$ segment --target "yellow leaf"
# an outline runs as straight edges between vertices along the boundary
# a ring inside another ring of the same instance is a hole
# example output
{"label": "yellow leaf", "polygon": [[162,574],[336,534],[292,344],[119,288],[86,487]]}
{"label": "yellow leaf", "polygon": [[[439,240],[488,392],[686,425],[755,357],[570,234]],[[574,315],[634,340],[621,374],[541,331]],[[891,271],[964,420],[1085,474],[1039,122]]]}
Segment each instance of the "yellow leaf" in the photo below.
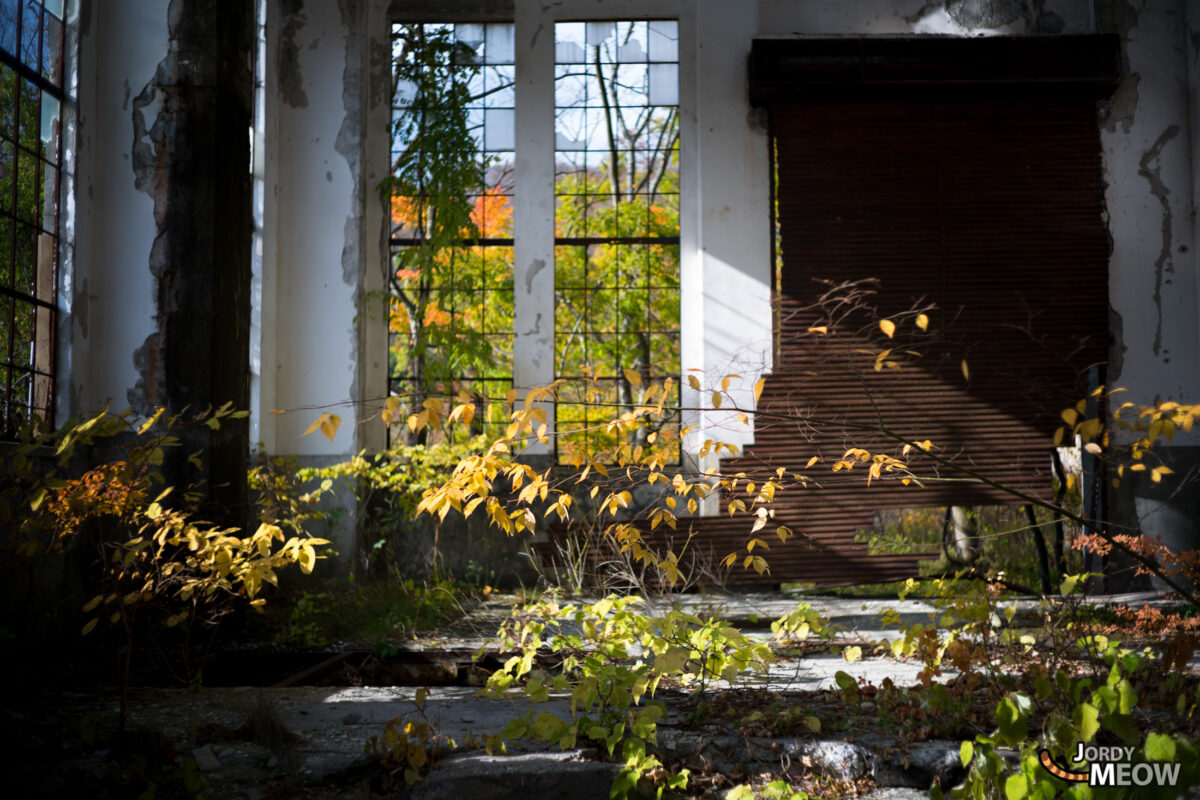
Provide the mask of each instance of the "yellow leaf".
{"label": "yellow leaf", "polygon": [[754,384],[754,397],[756,402],[759,400],[765,384],[765,377],[760,377],[758,381]]}
{"label": "yellow leaf", "polygon": [[861,661],[862,657],[862,648],[859,646],[851,646],[845,648],[842,653],[844,660],[850,663]]}
{"label": "yellow leaf", "polygon": [[813,456],[806,462],[806,469],[810,468],[814,465],[819,461],[819,456]]}
{"label": "yellow leaf", "polygon": [[305,544],[297,551],[297,561],[301,569],[304,574],[310,574],[315,566],[316,556],[314,548],[310,545]]}
{"label": "yellow leaf", "polygon": [[1101,446],[1094,442],[1089,442],[1083,447],[1087,452],[1094,455],[1098,455],[1101,454],[1102,450]]}
{"label": "yellow leaf", "polygon": [[896,328],[895,323],[888,319],[883,319],[878,322],[880,330],[889,338],[892,338]]}
{"label": "yellow leaf", "polygon": [[824,334],[827,333],[827,326],[815,326],[809,328],[808,332]]}
{"label": "yellow leaf", "polygon": [[93,618],[84,625],[81,630],[81,635],[87,635],[90,631],[94,629],[98,622],[98,618]]}
{"label": "yellow leaf", "polygon": [[1060,416],[1067,425],[1073,426],[1077,420],[1078,414],[1074,408],[1067,408],[1062,411]]}
{"label": "yellow leaf", "polygon": [[284,409],[274,408],[276,409],[270,409],[269,412],[271,414],[280,415],[288,412]]}
{"label": "yellow leaf", "polygon": [[970,373],[967,361],[964,359],[961,363],[961,370],[963,375],[966,380],[970,381]]}
{"label": "yellow leaf", "polygon": [[700,390],[701,386],[699,381],[695,375],[688,374],[687,378],[689,386],[694,390]]}
{"label": "yellow leaf", "polygon": [[712,402],[712,407],[715,409],[719,409],[721,406],[721,397],[720,392],[714,391],[711,398]]}
{"label": "yellow leaf", "polygon": [[320,426],[322,434],[331,441],[334,441],[338,428],[341,423],[341,417],[335,414],[327,414],[325,420]]}
{"label": "yellow leaf", "polygon": [[641,376],[635,371],[630,369],[624,369],[623,373],[626,381],[635,387],[640,388],[642,384]]}
{"label": "yellow leaf", "polygon": [[304,436],[310,435],[324,424],[329,414],[322,414],[319,418],[306,429],[301,435]]}
{"label": "yellow leaf", "polygon": [[925,331],[927,330],[929,323],[929,318],[926,314],[922,313],[915,318],[915,324],[920,330]]}

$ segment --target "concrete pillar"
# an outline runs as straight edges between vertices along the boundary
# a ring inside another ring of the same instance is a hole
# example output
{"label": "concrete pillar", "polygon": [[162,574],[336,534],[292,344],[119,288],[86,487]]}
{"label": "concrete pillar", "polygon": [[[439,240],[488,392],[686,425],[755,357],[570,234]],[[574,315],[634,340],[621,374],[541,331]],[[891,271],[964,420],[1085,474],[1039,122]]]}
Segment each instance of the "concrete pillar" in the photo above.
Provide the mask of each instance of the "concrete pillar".
{"label": "concrete pillar", "polygon": [[[215,0],[172,0],[170,4],[114,3],[88,7],[81,28],[82,63],[80,133],[81,188],[89,198],[81,223],[76,307],[80,348],[98,384],[78,387],[84,409],[111,397],[146,415],[161,405],[173,412],[204,409],[228,403],[243,409],[248,406],[250,190],[248,132],[251,114],[254,19],[252,2],[226,3]],[[204,427],[180,431],[182,445],[170,453],[164,469],[169,482],[182,487],[203,479],[212,502],[238,516],[245,511],[248,426],[239,419],[214,430]],[[186,462],[187,456],[198,449],[207,452],[206,467],[199,476]],[[89,313],[94,298],[100,315]],[[111,362],[114,375],[103,374]]]}
{"label": "concrete pillar", "polygon": [[[544,17],[539,3],[517,2],[515,12],[516,66],[515,106],[519,109],[515,121],[515,190],[514,229],[519,232],[514,241],[514,305],[513,384],[523,398],[528,390],[554,381],[555,278],[554,265],[555,206],[554,187],[555,136],[554,129],[554,19]],[[550,446],[535,441],[524,452],[530,456],[543,456],[551,452]],[[553,404],[544,404],[548,425],[553,429]]]}
{"label": "concrete pillar", "polygon": [[[1102,117],[1102,137],[1113,248],[1109,275],[1113,346],[1108,384],[1127,389],[1119,400],[1140,403],[1170,400],[1195,403],[1200,396],[1200,305],[1196,229],[1194,224],[1196,151],[1193,122],[1197,104],[1196,47],[1191,38],[1198,15],[1193,3],[1158,0],[1138,8],[1120,3],[1100,3],[1100,25],[1123,36],[1124,79]],[[1154,453],[1175,471],[1156,485],[1143,473],[1128,474],[1109,495],[1109,529],[1115,533],[1141,533],[1177,549],[1200,548],[1200,496],[1195,475],[1200,456],[1195,436],[1180,436]],[[1118,590],[1128,587],[1128,575],[1113,575],[1109,588]]]}

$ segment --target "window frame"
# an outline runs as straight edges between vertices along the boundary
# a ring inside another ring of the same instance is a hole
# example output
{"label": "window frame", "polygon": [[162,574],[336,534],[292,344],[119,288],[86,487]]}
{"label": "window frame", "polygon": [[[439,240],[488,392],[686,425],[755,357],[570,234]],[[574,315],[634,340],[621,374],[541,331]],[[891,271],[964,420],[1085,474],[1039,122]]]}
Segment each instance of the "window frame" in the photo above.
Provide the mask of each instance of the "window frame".
{"label": "window frame", "polygon": [[[9,147],[13,155],[10,168],[11,186],[6,208],[0,206],[0,226],[7,226],[10,232],[9,251],[0,257],[0,272],[8,271],[0,283],[0,328],[8,348],[0,354],[0,439],[12,440],[35,416],[48,426],[54,426],[59,398],[58,340],[60,333],[59,282],[65,251],[62,232],[66,227],[62,197],[71,180],[63,173],[64,153],[68,146],[68,88],[73,82],[74,61],[69,56],[71,3],[52,3],[57,12],[39,0],[9,1],[0,12],[16,10],[16,20],[0,19],[0,25],[12,21],[12,38],[0,31],[0,69],[12,72],[13,113],[10,130],[0,130],[0,149]],[[22,217],[21,190],[22,163],[32,160],[34,166],[33,217]],[[31,131],[23,130],[22,107],[27,90],[35,95],[36,108],[32,115],[34,150],[26,146]],[[17,356],[20,315],[30,314],[27,339],[31,353],[26,363]],[[29,378],[23,401],[12,401],[18,383]],[[28,267],[26,292],[18,286],[18,270]],[[36,37],[26,37],[31,11],[36,17]],[[23,237],[34,244],[21,252],[20,242]],[[31,45],[36,48],[36,56],[24,50]],[[3,47],[6,42],[16,49],[14,53]]]}

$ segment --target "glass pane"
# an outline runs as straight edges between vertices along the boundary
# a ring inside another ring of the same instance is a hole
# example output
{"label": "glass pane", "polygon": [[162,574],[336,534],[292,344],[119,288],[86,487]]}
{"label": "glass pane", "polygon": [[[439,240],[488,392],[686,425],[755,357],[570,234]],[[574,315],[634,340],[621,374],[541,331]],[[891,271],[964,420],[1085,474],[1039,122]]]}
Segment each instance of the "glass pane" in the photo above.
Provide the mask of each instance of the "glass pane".
{"label": "glass pane", "polygon": [[43,229],[52,232],[57,231],[57,215],[58,169],[43,162],[42,167],[43,171],[41,192],[42,204],[40,224]]}
{"label": "glass pane", "polygon": [[678,23],[674,21],[651,21],[649,25],[649,60],[659,62],[678,62]]}
{"label": "glass pane", "polygon": [[590,22],[586,24],[586,43],[588,48],[597,47],[608,43],[611,46],[613,38],[615,34],[615,24],[611,22]]}
{"label": "glass pane", "polygon": [[31,154],[22,148],[18,148],[16,173],[17,189],[17,203],[15,211],[18,219],[31,223],[37,223],[41,195],[38,170],[38,160]]}
{"label": "glass pane", "polygon": [[585,23],[575,22],[568,22],[555,24],[556,62],[560,64],[580,64],[588,61],[585,45]]}
{"label": "glass pane", "polygon": [[510,23],[494,23],[486,25],[485,37],[486,41],[486,58],[488,64],[513,64],[515,51],[514,42],[514,25]]}
{"label": "glass pane", "polygon": [[485,67],[484,86],[485,93],[484,105],[489,108],[513,108],[515,104],[515,83],[514,68],[510,66],[494,67]]}
{"label": "glass pane", "polygon": [[41,6],[37,0],[26,0],[22,13],[19,49],[21,61],[32,70],[37,71],[39,67],[41,16]]}
{"label": "glass pane", "polygon": [[14,288],[21,292],[33,296],[37,289],[37,231],[31,226],[19,224],[15,226],[16,232],[15,261],[14,265],[16,278]]}
{"label": "glass pane", "polygon": [[671,105],[678,105],[679,100],[678,85],[678,64],[652,64],[649,68],[649,103],[656,106]]}
{"label": "glass pane", "polygon": [[617,60],[621,62],[644,62],[647,58],[647,23],[640,21],[634,22],[623,22],[617,24],[618,36]]}
{"label": "glass pane", "polygon": [[[35,306],[30,302],[15,300],[13,305],[14,309],[12,352],[12,364],[24,370],[33,364],[34,329],[36,318]],[[23,397],[27,397],[28,384],[24,383],[19,393]]]}
{"label": "glass pane", "polygon": [[21,78],[19,82],[20,92],[18,99],[18,142],[31,149],[37,149],[35,142],[39,135],[39,129],[40,123],[38,102],[40,93],[35,85]]}
{"label": "glass pane", "polygon": [[0,0],[0,49],[14,56],[18,56],[17,45],[19,6],[19,0]]}
{"label": "glass pane", "polygon": [[13,287],[13,270],[12,266],[13,242],[13,221],[6,217],[0,217],[0,286]]}
{"label": "glass pane", "polygon": [[[410,106],[416,96],[417,86],[416,82],[411,80],[397,80],[396,85],[395,92],[393,96],[393,104],[398,108],[406,108]],[[395,114],[394,119],[399,120],[402,114]]]}
{"label": "glass pane", "polygon": [[42,76],[56,86],[61,86],[63,23],[55,17],[47,13],[44,17],[44,33],[42,45],[41,68]]}
{"label": "glass pane", "polygon": [[15,139],[15,112],[17,76],[15,70],[7,65],[0,65],[0,135]]}
{"label": "glass pane", "polygon": [[50,13],[61,19],[63,16],[63,0],[44,0],[44,6]]}
{"label": "glass pane", "polygon": [[484,28],[482,24],[460,23],[455,26],[455,39],[459,46],[455,52],[455,63],[468,65],[484,63],[484,54],[483,50],[484,38]]}
{"label": "glass pane", "polygon": [[488,150],[512,150],[515,145],[514,122],[514,111],[510,109],[492,109],[487,112],[485,124],[484,148]]}
{"label": "glass pane", "polygon": [[57,161],[59,137],[61,104],[58,99],[48,94],[43,94],[42,99],[39,132],[42,147],[40,151],[43,157],[52,161]]}
{"label": "glass pane", "polygon": [[[15,173],[14,146],[11,142],[0,140],[0,209],[11,213],[13,205],[13,177]],[[0,263],[3,263],[4,255],[0,253]]]}

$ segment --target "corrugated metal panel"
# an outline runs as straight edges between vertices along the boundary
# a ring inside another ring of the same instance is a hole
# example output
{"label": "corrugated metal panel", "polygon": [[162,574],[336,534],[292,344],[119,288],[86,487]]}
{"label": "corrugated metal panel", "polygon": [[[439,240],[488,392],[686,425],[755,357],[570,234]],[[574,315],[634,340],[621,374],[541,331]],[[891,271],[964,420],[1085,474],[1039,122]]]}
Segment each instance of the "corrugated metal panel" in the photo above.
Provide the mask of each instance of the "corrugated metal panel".
{"label": "corrugated metal panel", "polygon": [[[743,457],[725,463],[726,472],[802,467],[812,455],[836,459],[852,444],[875,450],[889,444],[879,433],[847,433],[835,421],[886,427],[912,440],[932,439],[954,461],[1034,496],[1050,494],[1050,443],[1060,409],[1084,395],[1086,370],[1107,360],[1107,247],[1095,104],[1089,100],[995,100],[990,102],[816,103],[772,108],[778,152],[779,213],[783,268],[778,288],[780,356],[760,401],[764,412],[798,412],[828,421],[812,428],[758,418],[755,444]],[[873,581],[915,574],[914,558],[871,558],[854,533],[871,526],[875,509],[1012,502],[1008,495],[933,469],[923,489],[880,480],[867,489],[861,472],[831,474],[826,467],[811,470],[821,487],[779,495],[775,520],[804,534],[805,541],[773,546],[769,579],[735,568],[730,584]],[[898,314],[922,299],[936,304],[929,335],[905,325],[894,341],[885,339],[868,315],[851,315],[830,338],[809,333],[809,328],[827,322],[813,304],[831,283],[878,278],[873,302],[883,316]],[[718,556],[743,548],[751,522],[725,516],[696,521],[702,543]],[[859,349],[874,352],[891,345],[921,352],[921,359],[906,358],[902,369],[877,371]],[[969,381],[960,371],[963,358],[970,364]]]}

